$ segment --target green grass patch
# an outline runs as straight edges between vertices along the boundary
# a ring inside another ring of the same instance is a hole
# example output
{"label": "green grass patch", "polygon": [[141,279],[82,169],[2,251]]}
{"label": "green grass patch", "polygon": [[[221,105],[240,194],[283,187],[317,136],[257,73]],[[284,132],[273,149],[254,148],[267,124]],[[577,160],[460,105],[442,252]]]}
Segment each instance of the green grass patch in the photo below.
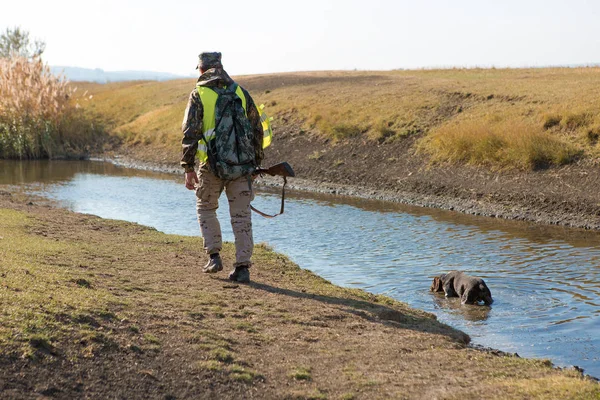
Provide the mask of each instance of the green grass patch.
{"label": "green grass patch", "polygon": [[214,360],[225,363],[231,363],[235,360],[234,359],[233,353],[224,348],[214,348],[210,353],[210,357]]}
{"label": "green grass patch", "polygon": [[226,368],[224,368],[222,363],[221,363],[216,360],[209,360],[205,361],[200,361],[196,364],[198,368],[202,370],[215,371],[222,371]]}
{"label": "green grass patch", "polygon": [[[3,283],[0,287],[0,301],[2,308],[0,315],[0,344],[11,347],[15,351],[29,351],[30,343],[41,343],[38,338],[59,338],[72,333],[74,328],[84,324],[91,326],[98,325],[97,316],[102,316],[107,308],[121,301],[108,291],[103,289],[90,290],[87,279],[77,276],[81,273],[78,268],[53,265],[58,259],[67,260],[67,265],[79,266],[85,247],[80,244],[64,241],[57,241],[42,235],[31,234],[30,230],[35,232],[36,221],[19,211],[0,209],[0,229],[4,237],[0,251],[0,259],[2,263]],[[52,341],[54,346],[60,347],[60,343]]]}
{"label": "green grass patch", "polygon": [[312,368],[308,367],[299,366],[289,373],[290,378],[297,380],[306,381],[308,381],[312,379]]}
{"label": "green grass patch", "polygon": [[148,343],[156,345],[160,345],[161,343],[160,339],[153,335],[149,333],[147,333],[143,335],[144,338]]}
{"label": "green grass patch", "polygon": [[92,289],[92,283],[88,280],[83,278],[80,278],[73,280],[74,283],[81,287],[90,289],[91,287]]}
{"label": "green grass patch", "polygon": [[255,380],[264,380],[264,376],[260,374],[253,370],[244,367],[237,364],[234,364],[230,366],[228,370],[231,374],[234,380],[242,382],[249,384],[253,383]]}
{"label": "green grass patch", "polygon": [[255,333],[259,331],[250,323],[246,322],[240,322],[235,325],[235,329],[244,331],[250,333]]}

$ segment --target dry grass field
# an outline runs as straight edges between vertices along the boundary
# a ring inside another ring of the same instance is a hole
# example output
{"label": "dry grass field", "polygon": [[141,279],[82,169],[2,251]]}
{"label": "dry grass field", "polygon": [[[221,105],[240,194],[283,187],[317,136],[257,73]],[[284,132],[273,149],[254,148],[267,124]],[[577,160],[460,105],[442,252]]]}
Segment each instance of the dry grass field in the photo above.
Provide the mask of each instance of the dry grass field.
{"label": "dry grass field", "polygon": [[[435,163],[452,162],[486,166],[496,169],[508,168],[525,170],[556,165],[563,165],[582,158],[596,161],[600,155],[600,96],[599,92],[600,68],[544,68],[540,69],[461,69],[375,72],[314,72],[245,76],[235,77],[254,96],[257,103],[264,103],[268,114],[274,116],[275,134],[289,122],[300,123],[304,131],[331,139],[330,146],[350,138],[364,138],[368,143],[385,144],[416,135],[415,149]],[[128,146],[140,146],[174,155],[179,153],[180,126],[189,93],[194,88],[194,79],[163,82],[129,82],[104,85],[82,84],[76,85],[95,96],[86,109],[107,119],[110,127]]]}

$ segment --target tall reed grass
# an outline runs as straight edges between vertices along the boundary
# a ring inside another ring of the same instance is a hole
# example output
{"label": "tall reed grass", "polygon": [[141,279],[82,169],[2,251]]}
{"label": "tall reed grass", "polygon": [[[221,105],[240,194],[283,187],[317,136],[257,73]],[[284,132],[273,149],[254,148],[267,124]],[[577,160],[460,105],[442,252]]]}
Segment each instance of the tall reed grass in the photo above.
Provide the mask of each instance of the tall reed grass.
{"label": "tall reed grass", "polygon": [[91,146],[102,136],[100,126],[87,117],[72,98],[76,89],[71,87],[66,79],[54,76],[40,58],[29,59],[16,56],[11,58],[0,59],[0,158],[47,158],[80,156],[90,150]]}

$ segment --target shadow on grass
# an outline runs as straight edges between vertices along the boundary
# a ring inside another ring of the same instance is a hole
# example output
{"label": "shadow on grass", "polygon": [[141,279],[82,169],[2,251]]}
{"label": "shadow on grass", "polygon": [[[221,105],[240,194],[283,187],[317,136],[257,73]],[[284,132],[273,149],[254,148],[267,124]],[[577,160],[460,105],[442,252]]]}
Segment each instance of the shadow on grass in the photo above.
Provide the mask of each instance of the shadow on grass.
{"label": "shadow on grass", "polygon": [[380,303],[348,298],[330,296],[298,291],[289,289],[272,286],[264,283],[252,282],[248,284],[250,287],[272,293],[288,296],[293,298],[314,300],[333,305],[342,306],[341,310],[364,319],[370,322],[382,323],[386,326],[419,331],[427,333],[447,336],[462,344],[468,344],[470,340],[469,336],[465,333],[437,321],[434,316],[430,317],[423,315],[411,315]]}

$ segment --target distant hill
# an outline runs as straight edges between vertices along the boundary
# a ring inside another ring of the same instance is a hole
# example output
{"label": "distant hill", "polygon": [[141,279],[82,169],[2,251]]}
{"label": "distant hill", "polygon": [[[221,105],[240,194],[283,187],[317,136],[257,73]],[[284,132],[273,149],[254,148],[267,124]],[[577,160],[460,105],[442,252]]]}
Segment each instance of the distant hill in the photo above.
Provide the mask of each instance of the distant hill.
{"label": "distant hill", "polygon": [[102,83],[137,80],[145,80],[164,81],[168,80],[186,78],[186,76],[178,75],[169,73],[148,71],[105,71],[101,69],[93,69],[64,66],[51,66],[50,68],[52,73],[57,75],[63,73],[69,81],[85,81]]}

